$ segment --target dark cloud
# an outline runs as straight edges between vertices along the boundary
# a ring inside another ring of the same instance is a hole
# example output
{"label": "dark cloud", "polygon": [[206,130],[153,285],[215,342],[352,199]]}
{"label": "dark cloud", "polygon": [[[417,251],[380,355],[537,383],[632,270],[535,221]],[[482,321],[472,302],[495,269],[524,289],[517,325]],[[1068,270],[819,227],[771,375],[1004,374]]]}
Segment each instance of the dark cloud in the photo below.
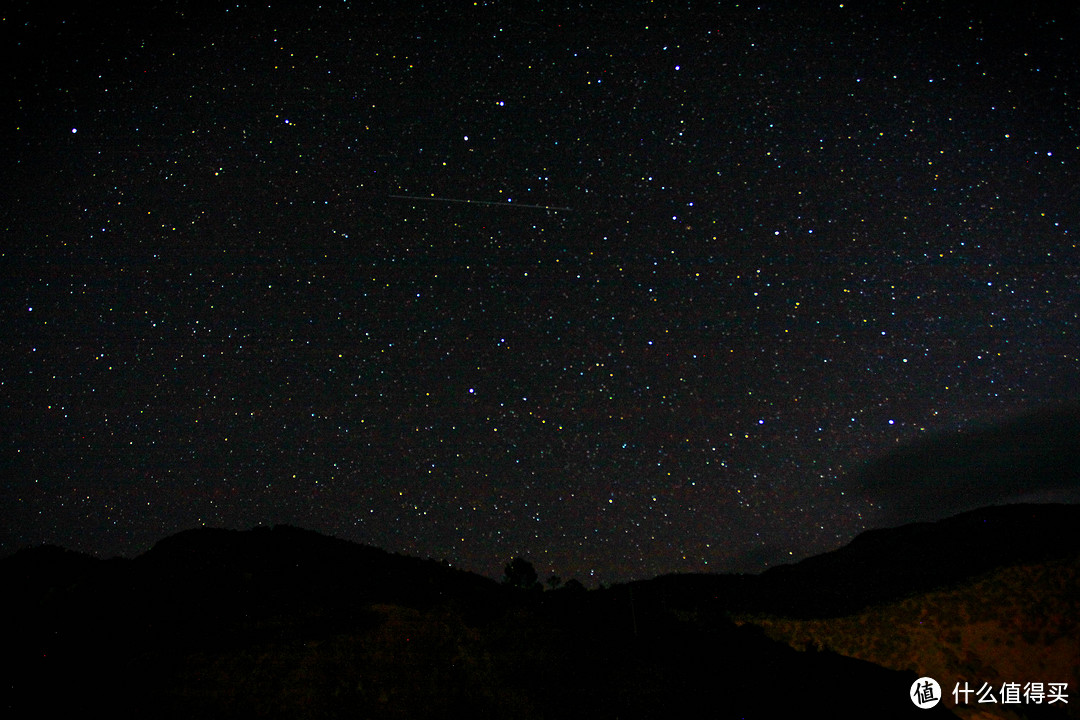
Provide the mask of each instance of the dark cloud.
{"label": "dark cloud", "polygon": [[891,524],[936,519],[980,506],[1026,501],[1080,502],[1080,405],[1066,405],[1023,416],[995,425],[947,435],[941,435],[910,445],[872,461],[847,479],[850,490],[864,494],[884,511],[885,521]]}

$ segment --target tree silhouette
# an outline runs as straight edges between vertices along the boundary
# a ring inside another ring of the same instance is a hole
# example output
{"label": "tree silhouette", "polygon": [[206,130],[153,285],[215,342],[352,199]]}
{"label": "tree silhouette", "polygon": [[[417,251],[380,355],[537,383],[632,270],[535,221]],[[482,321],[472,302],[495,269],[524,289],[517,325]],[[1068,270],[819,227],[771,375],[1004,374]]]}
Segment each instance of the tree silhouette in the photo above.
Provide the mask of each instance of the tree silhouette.
{"label": "tree silhouette", "polygon": [[520,557],[515,557],[505,566],[503,584],[513,587],[525,590],[531,590],[539,586],[537,574],[532,564],[526,560]]}
{"label": "tree silhouette", "polygon": [[563,590],[574,592],[584,592],[587,590],[582,583],[575,578],[570,578],[562,587]]}

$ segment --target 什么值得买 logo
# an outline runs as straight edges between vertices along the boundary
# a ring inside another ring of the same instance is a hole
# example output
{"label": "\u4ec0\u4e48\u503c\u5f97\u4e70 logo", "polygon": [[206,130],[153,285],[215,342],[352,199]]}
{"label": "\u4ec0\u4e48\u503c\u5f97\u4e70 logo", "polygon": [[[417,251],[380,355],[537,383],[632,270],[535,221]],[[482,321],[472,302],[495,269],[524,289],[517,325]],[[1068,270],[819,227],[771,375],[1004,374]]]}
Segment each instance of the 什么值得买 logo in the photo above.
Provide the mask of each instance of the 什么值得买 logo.
{"label": "\u4ec0\u4e48\u503c\u5f97\u4e70 logo", "polygon": [[937,681],[929,677],[921,677],[912,684],[910,694],[912,702],[918,707],[922,709],[928,709],[937,705],[941,699],[941,689]]}

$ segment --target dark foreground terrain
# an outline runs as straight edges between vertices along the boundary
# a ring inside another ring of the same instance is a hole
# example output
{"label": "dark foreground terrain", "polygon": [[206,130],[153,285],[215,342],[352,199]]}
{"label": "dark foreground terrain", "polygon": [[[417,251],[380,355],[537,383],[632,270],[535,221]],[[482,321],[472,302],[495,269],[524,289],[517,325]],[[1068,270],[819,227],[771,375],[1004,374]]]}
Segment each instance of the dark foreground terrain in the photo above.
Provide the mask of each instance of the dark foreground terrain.
{"label": "dark foreground terrain", "polygon": [[[0,713],[7,717],[80,717],[96,711],[110,717],[289,718],[566,718],[791,717],[818,712],[830,717],[945,717],[953,714],[945,705],[920,711],[907,698],[921,661],[897,660],[895,669],[836,653],[819,625],[813,642],[792,642],[792,622],[832,622],[944,592],[960,592],[1011,568],[1042,568],[1044,598],[1025,598],[1024,607],[1046,607],[1058,620],[1025,640],[1024,648],[1056,647],[1050,661],[1071,663],[1068,649],[1075,640],[1078,599],[1074,568],[1080,544],[1080,506],[1020,505],[979,510],[944,521],[866,533],[841,550],[755,576],[672,576],[599,590],[524,590],[447,567],[287,527],[247,531],[193,530],[165,539],[137,559],[100,560],[52,547],[25,550],[0,562],[7,668]],[[1012,707],[1013,717],[1068,718],[1080,699],[1070,696],[1070,705]],[[961,658],[966,635],[931,641]],[[1005,584],[993,602],[1006,605],[1019,590]],[[1077,668],[1040,669],[1048,682]],[[958,715],[971,715],[973,707],[955,707]],[[955,678],[940,678],[947,694]]]}

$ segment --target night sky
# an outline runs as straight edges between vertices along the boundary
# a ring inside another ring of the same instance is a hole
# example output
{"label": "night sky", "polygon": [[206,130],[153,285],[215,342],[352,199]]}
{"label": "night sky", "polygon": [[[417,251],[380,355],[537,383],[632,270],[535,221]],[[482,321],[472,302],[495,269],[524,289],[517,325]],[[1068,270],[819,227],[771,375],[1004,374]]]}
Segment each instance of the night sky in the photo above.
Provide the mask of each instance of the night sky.
{"label": "night sky", "polygon": [[[513,555],[587,585],[679,571],[756,571],[840,546],[860,531],[897,520],[879,489],[861,488],[849,473],[906,442],[1000,421],[1080,396],[1080,14],[1066,3],[746,3],[350,2],[247,4],[148,2],[116,8],[28,1],[4,3],[0,149],[2,464],[0,551],[46,542],[105,556],[139,554],[165,535],[200,525],[240,528],[287,523],[496,576]],[[920,485],[888,488],[912,506]],[[973,498],[951,495],[938,517]]]}

